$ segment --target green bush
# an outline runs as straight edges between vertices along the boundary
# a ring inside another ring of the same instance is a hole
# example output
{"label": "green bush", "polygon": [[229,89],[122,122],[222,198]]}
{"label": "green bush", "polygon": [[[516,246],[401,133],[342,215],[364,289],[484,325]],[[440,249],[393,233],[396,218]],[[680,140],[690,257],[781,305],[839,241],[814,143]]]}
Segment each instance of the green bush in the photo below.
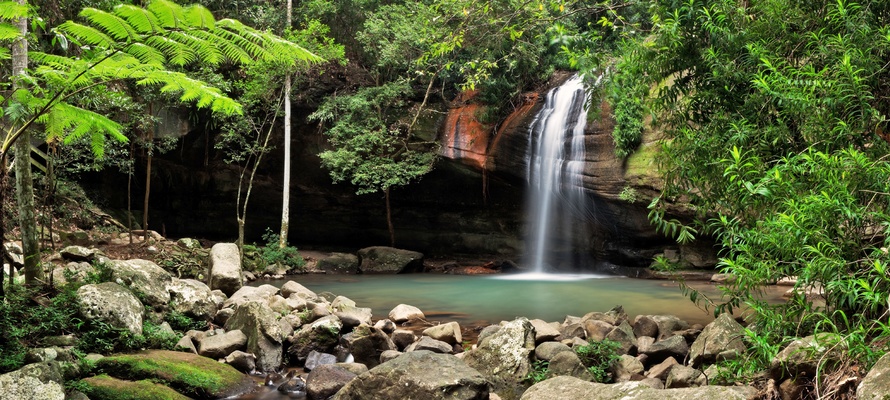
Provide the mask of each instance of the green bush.
{"label": "green bush", "polygon": [[612,365],[619,357],[619,352],[622,345],[616,341],[608,340],[600,341],[589,341],[587,345],[575,347],[574,350],[589,373],[594,381],[604,383],[609,383],[612,379],[610,369]]}
{"label": "green bush", "polygon": [[278,264],[287,266],[289,271],[301,271],[305,266],[305,261],[299,253],[297,248],[292,246],[280,247],[280,238],[279,234],[272,232],[268,227],[262,237],[266,244],[261,247],[256,247],[264,267],[269,265]]}

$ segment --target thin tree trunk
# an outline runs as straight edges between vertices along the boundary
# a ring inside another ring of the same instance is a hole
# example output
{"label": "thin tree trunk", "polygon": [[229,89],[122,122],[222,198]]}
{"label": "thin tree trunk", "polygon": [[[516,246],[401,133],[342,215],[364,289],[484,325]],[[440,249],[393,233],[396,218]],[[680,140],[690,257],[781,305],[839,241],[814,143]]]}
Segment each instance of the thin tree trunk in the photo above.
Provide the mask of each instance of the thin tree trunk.
{"label": "thin tree trunk", "polygon": [[[17,205],[19,209],[19,223],[22,236],[22,244],[24,256],[24,267],[25,281],[27,285],[38,285],[43,283],[45,277],[39,262],[39,248],[37,237],[33,184],[30,161],[30,134],[26,131],[19,137],[14,145],[15,156],[14,167],[16,178],[16,187]],[[28,62],[27,53],[27,18],[21,18],[15,22],[22,36],[12,45],[12,73],[14,77],[24,74]],[[13,78],[15,88],[21,87],[17,78]],[[25,0],[17,0],[21,4],[25,4]]]}
{"label": "thin tree trunk", "polygon": [[[291,162],[291,84],[292,86],[290,71],[285,78],[284,109],[285,113],[284,118],[284,171],[282,188],[283,188],[281,229],[280,228],[279,243],[280,248],[284,248],[287,246],[289,225],[289,205]],[[286,25],[285,29],[290,29],[292,22],[292,0],[287,0]]]}
{"label": "thin tree trunk", "polygon": [[[8,177],[6,165],[6,159],[5,154],[0,154],[0,244],[5,243],[5,223],[4,212],[2,212],[2,207],[5,203],[5,195],[8,183]],[[12,272],[14,268],[5,245],[0,245],[0,261],[0,265],[9,261],[10,269],[10,282],[13,282]],[[0,270],[0,301],[5,297],[4,272]]]}
{"label": "thin tree trunk", "polygon": [[132,186],[133,170],[135,162],[135,145],[133,141],[131,141],[130,152],[130,166],[128,171],[127,192],[127,226],[129,241],[129,245],[133,245],[133,228],[132,199]]}
{"label": "thin tree trunk", "polygon": [[390,238],[390,246],[395,248],[395,244],[394,227],[392,221],[391,209],[390,194],[390,189],[388,186],[384,191],[385,196],[386,210],[386,215],[388,227]]}
{"label": "thin tree trunk", "polygon": [[151,174],[153,152],[152,148],[153,140],[153,130],[149,130],[148,137],[146,169],[146,173],[145,192],[144,196],[142,229],[144,233],[143,239],[143,243],[148,243],[148,225],[149,205]]}

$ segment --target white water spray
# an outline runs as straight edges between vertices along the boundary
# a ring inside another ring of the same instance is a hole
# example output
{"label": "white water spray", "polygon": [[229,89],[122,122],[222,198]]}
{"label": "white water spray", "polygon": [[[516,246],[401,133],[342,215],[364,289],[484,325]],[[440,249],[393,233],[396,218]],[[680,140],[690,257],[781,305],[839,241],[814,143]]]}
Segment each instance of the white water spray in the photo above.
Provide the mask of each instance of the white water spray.
{"label": "white water spray", "polygon": [[588,98],[581,76],[574,76],[562,85],[549,91],[543,107],[532,122],[527,155],[528,169],[530,220],[527,252],[529,264],[534,272],[541,273],[556,268],[559,261],[553,255],[562,244],[574,242],[572,235],[579,216],[587,215],[587,206],[582,183],[585,150],[583,139],[587,116]]}

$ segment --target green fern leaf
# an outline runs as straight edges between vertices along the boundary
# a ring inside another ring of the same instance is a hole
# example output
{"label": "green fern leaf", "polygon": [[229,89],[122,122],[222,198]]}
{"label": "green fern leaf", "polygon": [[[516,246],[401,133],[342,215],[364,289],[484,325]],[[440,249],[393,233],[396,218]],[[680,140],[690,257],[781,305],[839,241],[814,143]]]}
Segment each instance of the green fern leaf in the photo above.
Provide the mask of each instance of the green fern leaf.
{"label": "green fern leaf", "polygon": [[85,18],[93,25],[97,26],[116,40],[128,43],[133,42],[140,41],[142,38],[134,28],[126,21],[122,18],[116,15],[100,10],[92,8],[86,8],[80,12],[80,16]]}
{"label": "green fern leaf", "polygon": [[216,21],[211,12],[203,6],[198,4],[192,4],[194,5],[187,6],[184,11],[185,18],[189,25],[194,28],[209,30],[215,29]]}
{"label": "green fern leaf", "polygon": [[8,20],[10,21],[21,18],[30,16],[30,12],[27,6],[23,4],[18,3],[14,1],[0,1],[0,19]]}
{"label": "green fern leaf", "polygon": [[168,0],[152,0],[146,8],[155,15],[163,27],[174,29],[185,29],[186,20],[181,6]]}
{"label": "green fern leaf", "polygon": [[137,31],[144,34],[157,33],[162,33],[166,32],[155,15],[144,8],[122,3],[114,8],[114,13],[123,18]]}
{"label": "green fern leaf", "polygon": [[145,43],[161,51],[167,58],[168,62],[180,66],[188,64],[197,59],[193,50],[186,45],[170,38],[162,36],[152,36],[145,39]]}
{"label": "green fern leaf", "polygon": [[223,56],[220,52],[216,43],[202,38],[204,31],[192,30],[190,31],[173,31],[169,33],[168,37],[176,42],[181,44],[191,51],[195,55],[195,59],[211,65],[217,65],[223,60]]}
{"label": "green fern leaf", "polygon": [[166,57],[156,48],[140,43],[134,43],[127,47],[127,53],[132,55],[144,63],[149,64],[156,64],[161,65],[166,61]]}
{"label": "green fern leaf", "polygon": [[17,39],[21,37],[21,33],[18,28],[13,25],[6,23],[0,23],[0,41],[12,41]]}
{"label": "green fern leaf", "polygon": [[72,21],[67,21],[56,27],[59,31],[67,35],[72,42],[79,46],[88,45],[105,48],[115,48],[117,41],[103,32],[95,28],[77,23]]}

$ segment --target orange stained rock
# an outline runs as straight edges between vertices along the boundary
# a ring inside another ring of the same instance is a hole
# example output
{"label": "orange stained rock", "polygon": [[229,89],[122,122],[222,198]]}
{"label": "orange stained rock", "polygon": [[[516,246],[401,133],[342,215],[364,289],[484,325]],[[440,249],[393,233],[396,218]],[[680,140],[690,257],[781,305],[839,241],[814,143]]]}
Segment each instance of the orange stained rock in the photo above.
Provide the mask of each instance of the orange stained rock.
{"label": "orange stained rock", "polygon": [[480,122],[477,115],[484,107],[471,102],[477,93],[473,91],[461,93],[455,101],[459,106],[450,109],[445,122],[442,155],[443,156],[480,169],[484,168],[491,134],[491,130],[489,126]]}

